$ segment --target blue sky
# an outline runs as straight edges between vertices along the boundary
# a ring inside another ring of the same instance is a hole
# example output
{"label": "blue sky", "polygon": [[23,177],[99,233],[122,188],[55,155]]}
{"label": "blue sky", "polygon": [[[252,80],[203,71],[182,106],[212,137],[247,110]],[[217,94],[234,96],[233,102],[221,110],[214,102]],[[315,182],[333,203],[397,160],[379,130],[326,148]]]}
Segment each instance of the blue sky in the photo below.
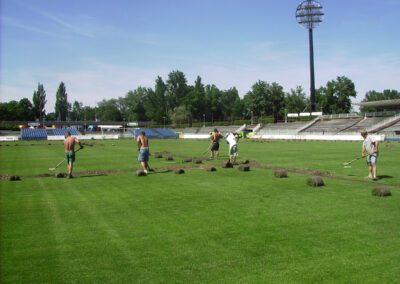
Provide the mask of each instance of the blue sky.
{"label": "blue sky", "polygon": [[[222,89],[237,87],[242,98],[257,80],[280,83],[287,92],[299,85],[309,93],[309,68],[308,31],[296,23],[295,12],[300,0],[115,0],[1,0],[1,67],[0,87],[1,101],[19,100],[25,97],[31,99],[39,81],[44,85],[48,101],[46,108],[48,112],[54,111],[55,94],[61,81],[65,83],[70,102],[77,100],[86,105],[94,106],[103,99],[118,98],[140,86],[153,87],[156,77],[161,76],[166,82],[169,71],[180,70],[186,74],[189,85],[193,83],[198,74],[205,84],[213,84]],[[400,91],[400,0],[320,0],[325,12],[324,21],[314,32],[315,79],[317,88],[340,76],[347,76],[355,83],[358,94],[354,101],[361,101],[368,90],[394,89]]]}

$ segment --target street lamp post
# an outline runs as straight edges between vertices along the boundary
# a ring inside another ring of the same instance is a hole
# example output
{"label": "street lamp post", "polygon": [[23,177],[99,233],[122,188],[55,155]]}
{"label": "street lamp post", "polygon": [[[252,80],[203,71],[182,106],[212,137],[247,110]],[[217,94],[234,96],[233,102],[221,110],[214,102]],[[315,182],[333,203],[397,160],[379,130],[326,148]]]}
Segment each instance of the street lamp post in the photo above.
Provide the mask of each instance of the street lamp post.
{"label": "street lamp post", "polygon": [[203,127],[205,127],[205,114],[203,114]]}
{"label": "street lamp post", "polygon": [[322,20],[324,14],[320,3],[314,0],[305,0],[298,5],[296,12],[296,18],[298,23],[309,30],[309,42],[310,64],[310,93],[311,111],[314,112],[316,107],[315,90],[314,62],[313,47],[313,34],[312,30],[317,27]]}

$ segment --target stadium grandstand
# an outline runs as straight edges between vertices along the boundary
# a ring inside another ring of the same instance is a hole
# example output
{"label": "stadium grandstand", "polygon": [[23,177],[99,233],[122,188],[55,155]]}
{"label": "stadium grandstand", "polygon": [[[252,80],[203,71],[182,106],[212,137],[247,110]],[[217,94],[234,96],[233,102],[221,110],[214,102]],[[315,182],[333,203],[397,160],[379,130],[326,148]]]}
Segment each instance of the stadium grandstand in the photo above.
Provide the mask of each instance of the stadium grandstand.
{"label": "stadium grandstand", "polygon": [[[168,128],[152,128],[148,122],[139,123],[135,123],[136,127],[129,128],[129,124],[118,122],[102,122],[109,126],[118,127],[119,131],[103,131],[103,128],[96,127],[98,122],[74,122],[70,124],[63,122],[58,127],[46,128],[21,128],[19,135],[13,135],[1,133],[0,141],[31,140],[57,140],[62,139],[66,131],[70,131],[72,135],[79,136],[80,139],[109,139],[130,138],[137,137],[141,131],[145,131],[146,135],[150,138],[164,139],[167,138],[194,138],[205,139],[209,138],[209,134],[216,128],[224,135],[230,132],[238,132],[243,131],[250,132],[249,138],[268,139],[307,139],[338,140],[356,140],[361,139],[359,134],[361,130],[365,130],[376,135],[380,135],[381,139],[394,140],[400,141],[400,99],[391,100],[368,102],[363,102],[358,105],[376,110],[375,112],[356,114],[357,113],[343,114],[321,115],[309,121],[299,121],[285,122],[251,125],[240,125],[220,126],[216,125],[210,126],[180,128],[176,129]],[[83,134],[76,129],[83,129]],[[87,125],[94,127],[90,130]],[[97,128],[97,131],[91,131]]]}

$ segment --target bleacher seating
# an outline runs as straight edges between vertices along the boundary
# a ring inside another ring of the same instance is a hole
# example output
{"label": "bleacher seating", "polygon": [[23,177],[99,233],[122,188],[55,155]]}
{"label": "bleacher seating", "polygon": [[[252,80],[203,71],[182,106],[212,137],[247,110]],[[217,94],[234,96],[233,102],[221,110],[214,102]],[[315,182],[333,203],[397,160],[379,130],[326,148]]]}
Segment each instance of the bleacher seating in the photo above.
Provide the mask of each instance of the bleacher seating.
{"label": "bleacher seating", "polygon": [[24,140],[46,140],[48,136],[64,136],[66,131],[70,131],[71,135],[77,136],[82,135],[74,128],[67,128],[59,129],[55,128],[39,129],[24,128],[22,129],[21,130],[21,139]]}
{"label": "bleacher seating", "polygon": [[26,140],[46,140],[47,138],[47,133],[46,129],[38,129],[24,128],[22,129],[21,130],[21,139]]}
{"label": "bleacher seating", "polygon": [[295,122],[279,123],[272,124],[274,123],[270,123],[265,125],[259,130],[258,134],[262,135],[271,134],[296,134],[298,129],[299,129],[309,123],[308,121],[306,122],[299,121]]}
{"label": "bleacher seating", "polygon": [[156,132],[158,132],[162,137],[163,138],[177,138],[178,136],[178,134],[171,129],[167,128],[156,128],[152,129]]}
{"label": "bleacher seating", "polygon": [[66,131],[69,131],[72,135],[76,136],[81,135],[75,128],[56,128],[52,129],[53,131],[53,135],[60,136],[64,136]]}
{"label": "bleacher seating", "polygon": [[139,136],[142,131],[144,131],[147,137],[152,138],[177,138],[177,132],[176,134],[173,130],[166,128],[133,128],[135,129],[130,129],[130,131],[135,137]]}
{"label": "bleacher seating", "polygon": [[368,128],[382,121],[388,117],[368,117],[366,118],[365,118],[358,123],[351,127],[345,130],[345,132],[360,132],[360,131]]}
{"label": "bleacher seating", "polygon": [[362,119],[358,118],[348,118],[346,119],[337,119],[325,120],[321,120],[317,122],[311,126],[302,131],[302,133],[315,134],[336,134],[357,124]]}

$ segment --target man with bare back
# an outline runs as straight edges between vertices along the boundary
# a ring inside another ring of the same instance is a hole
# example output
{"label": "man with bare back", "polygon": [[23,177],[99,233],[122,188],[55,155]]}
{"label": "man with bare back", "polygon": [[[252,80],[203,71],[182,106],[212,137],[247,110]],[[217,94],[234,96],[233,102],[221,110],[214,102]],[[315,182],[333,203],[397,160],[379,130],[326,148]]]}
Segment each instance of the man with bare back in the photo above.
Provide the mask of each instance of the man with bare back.
{"label": "man with bare back", "polygon": [[138,161],[140,162],[144,172],[147,174],[150,169],[149,164],[148,164],[150,152],[149,149],[149,141],[147,136],[146,136],[144,131],[142,131],[140,135],[137,138],[137,145],[139,153],[138,157]]}
{"label": "man with bare back", "polygon": [[67,170],[68,178],[73,178],[72,174],[73,168],[73,164],[75,161],[75,143],[79,144],[79,145],[82,150],[83,146],[79,140],[68,131],[66,131],[65,134],[64,147],[66,155],[67,166]]}

